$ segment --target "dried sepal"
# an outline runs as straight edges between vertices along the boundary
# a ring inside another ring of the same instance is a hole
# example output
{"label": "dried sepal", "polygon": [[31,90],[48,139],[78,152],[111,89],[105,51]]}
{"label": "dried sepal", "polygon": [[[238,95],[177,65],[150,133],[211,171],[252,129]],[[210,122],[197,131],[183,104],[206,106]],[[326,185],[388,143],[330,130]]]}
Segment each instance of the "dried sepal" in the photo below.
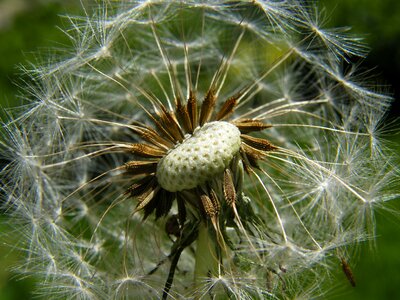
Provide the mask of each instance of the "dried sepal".
{"label": "dried sepal", "polygon": [[183,198],[180,193],[177,193],[177,201],[178,215],[178,219],[180,226],[183,226],[185,223],[187,215],[185,204],[185,200]]}
{"label": "dried sepal", "polygon": [[130,195],[130,197],[135,197],[140,195],[145,192],[145,191],[148,187],[149,186],[154,186],[154,185],[156,182],[156,177],[153,175],[149,175],[151,176],[146,176],[135,182],[131,185],[128,188],[125,193]]}
{"label": "dried sepal", "polygon": [[175,193],[172,193],[167,191],[163,189],[161,189],[154,198],[153,201],[156,201],[156,212],[155,214],[157,219],[161,217],[165,216],[170,212],[173,202],[175,198]]}

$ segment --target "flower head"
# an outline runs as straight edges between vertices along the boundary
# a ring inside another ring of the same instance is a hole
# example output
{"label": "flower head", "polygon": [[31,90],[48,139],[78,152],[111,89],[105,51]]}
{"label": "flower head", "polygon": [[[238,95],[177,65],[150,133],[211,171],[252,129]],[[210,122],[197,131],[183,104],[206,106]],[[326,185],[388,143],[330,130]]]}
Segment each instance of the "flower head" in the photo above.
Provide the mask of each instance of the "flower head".
{"label": "flower head", "polygon": [[380,138],[379,124],[390,103],[390,98],[362,85],[352,58],[365,55],[365,45],[342,30],[322,28],[317,10],[298,1],[206,1],[104,1],[92,16],[69,18],[71,25],[65,32],[73,43],[68,53],[59,53],[52,62],[30,70],[33,83],[27,89],[27,105],[4,124],[2,153],[10,162],[1,172],[6,206],[15,229],[23,238],[20,247],[27,255],[20,271],[41,276],[46,296],[84,299],[211,298],[258,299],[303,296],[312,297],[323,292],[323,283],[332,268],[341,268],[353,285],[348,248],[374,235],[374,210],[397,197],[399,170],[392,161],[393,154]]}

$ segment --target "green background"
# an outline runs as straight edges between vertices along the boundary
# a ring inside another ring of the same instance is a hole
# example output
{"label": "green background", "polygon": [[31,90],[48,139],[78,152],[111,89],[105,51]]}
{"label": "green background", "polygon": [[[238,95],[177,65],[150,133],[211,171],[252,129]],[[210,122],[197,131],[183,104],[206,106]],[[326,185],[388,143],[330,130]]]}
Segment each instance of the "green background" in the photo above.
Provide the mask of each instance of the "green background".
{"label": "green background", "polygon": [[[79,0],[0,0],[0,104],[4,107],[15,106],[19,104],[17,84],[25,79],[18,70],[17,65],[35,60],[35,53],[50,47],[61,47],[67,41],[57,26],[64,28],[63,21],[59,14],[79,12]],[[321,6],[326,8],[323,12],[329,20],[326,26],[352,26],[353,32],[365,34],[366,40],[372,51],[363,64],[378,74],[382,83],[388,86],[395,99],[400,99],[399,79],[400,75],[400,0],[321,0]],[[338,262],[337,275],[340,279],[323,298],[336,299],[400,299],[400,223],[398,217],[384,213],[377,213],[377,232],[376,247],[372,250],[370,244],[362,245],[355,260],[350,262],[357,284],[355,288],[350,286]],[[0,300],[33,299],[31,292],[35,283],[33,279],[16,279],[8,269],[18,260],[16,256],[6,244],[13,245],[14,236],[6,236],[0,242]],[[396,100],[389,116],[389,120],[400,116],[400,101]],[[4,233],[7,227],[0,222],[0,232]],[[399,136],[394,136],[393,141],[400,142]],[[1,222],[6,219],[0,216]],[[400,205],[396,206],[400,212]]]}

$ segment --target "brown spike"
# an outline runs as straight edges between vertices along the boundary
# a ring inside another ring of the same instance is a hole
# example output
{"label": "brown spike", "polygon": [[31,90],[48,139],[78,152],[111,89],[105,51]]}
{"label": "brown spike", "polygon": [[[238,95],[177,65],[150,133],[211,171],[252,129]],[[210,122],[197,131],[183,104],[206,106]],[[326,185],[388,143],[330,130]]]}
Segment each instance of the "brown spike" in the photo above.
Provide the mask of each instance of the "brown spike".
{"label": "brown spike", "polygon": [[124,164],[124,166],[127,171],[131,172],[135,175],[148,174],[155,173],[157,168],[157,162],[151,161],[130,161]]}
{"label": "brown spike", "polygon": [[183,129],[184,129],[186,133],[192,133],[193,131],[192,123],[190,117],[188,110],[188,107],[181,104],[180,100],[176,105],[176,112],[181,124],[183,125]]}
{"label": "brown spike", "polygon": [[215,211],[216,209],[217,214],[219,213],[221,206],[220,208],[220,203],[218,199],[218,197],[216,193],[213,189],[211,189],[210,194],[210,198],[213,204]]}
{"label": "brown spike", "polygon": [[258,138],[243,134],[241,134],[241,138],[244,143],[258,150],[263,151],[272,151],[277,149],[277,147],[271,144],[268,140],[260,138]]}
{"label": "brown spike", "polygon": [[272,125],[263,123],[261,120],[255,119],[240,119],[230,122],[234,125],[239,129],[242,134],[244,134],[257,131],[261,131],[268,128],[272,127]]}
{"label": "brown spike", "polygon": [[142,124],[140,124],[136,126],[138,127],[132,128],[132,129],[135,133],[139,135],[142,139],[156,146],[166,149],[172,148],[174,144],[167,140],[163,138],[153,129],[149,127]]}
{"label": "brown spike", "polygon": [[195,94],[191,91],[190,90],[189,98],[187,104],[187,109],[192,126],[191,125],[192,131],[198,126],[198,118],[197,103],[197,99]]}
{"label": "brown spike", "polygon": [[241,144],[241,152],[242,160],[244,167],[245,171],[250,174],[251,168],[261,169],[260,168],[257,161],[261,160],[264,157],[262,152],[251,147],[245,144]]}
{"label": "brown spike", "polygon": [[155,182],[156,184],[156,180],[155,176],[147,176],[137,181],[130,186],[129,187],[125,193],[126,194],[130,194],[131,197],[135,197],[141,195],[148,187],[149,186],[154,185]]}
{"label": "brown spike", "polygon": [[224,103],[217,114],[216,119],[217,120],[222,120],[226,118],[233,113],[237,104],[237,102],[238,96],[233,96],[224,102]]}
{"label": "brown spike", "polygon": [[341,258],[341,261],[342,269],[346,277],[350,283],[352,287],[355,287],[356,285],[355,279],[352,271],[349,265],[345,259],[343,258]]}
{"label": "brown spike", "polygon": [[182,106],[182,101],[180,97],[181,96],[177,96],[175,99],[175,107]]}
{"label": "brown spike", "polygon": [[174,141],[179,141],[180,143],[183,139],[184,135],[179,125],[176,120],[175,114],[172,112],[167,111],[165,107],[161,105],[161,112],[159,115],[162,122],[164,126],[163,125],[163,130],[166,130],[169,134],[169,135],[173,137]]}
{"label": "brown spike", "polygon": [[251,157],[248,156],[244,157],[243,158],[243,159],[247,159],[243,161],[243,167],[245,171],[247,174],[251,174],[253,172],[253,168],[258,169],[260,169],[259,164],[258,166],[257,161],[253,160]]}
{"label": "brown spike", "polygon": [[248,145],[244,143],[242,143],[241,146],[241,151],[245,153],[247,155],[254,157],[254,159],[259,160],[263,159],[265,157],[265,153]]}
{"label": "brown spike", "polygon": [[142,209],[146,207],[154,197],[157,193],[160,188],[156,179],[155,176],[147,176],[136,182],[130,186],[126,192],[126,194],[130,194],[131,197],[136,197],[139,203],[138,204],[136,208],[137,211]]}
{"label": "brown spike", "polygon": [[147,189],[138,197],[137,198],[139,202],[136,208],[136,211],[142,210],[142,209],[146,207],[146,206],[157,194],[161,187],[156,184],[156,185],[149,186],[148,189]]}
{"label": "brown spike", "polygon": [[233,206],[235,204],[236,198],[236,191],[234,185],[231,171],[228,169],[227,168],[224,172],[223,188],[224,196],[225,200],[229,206]]}
{"label": "brown spike", "polygon": [[[168,126],[165,126],[163,122],[165,122],[166,118],[164,117],[163,116],[163,112],[157,112],[157,117],[150,114],[148,115],[151,120],[156,126],[160,132],[168,141],[172,142],[172,146],[174,144],[176,140],[167,129],[168,129]],[[161,107],[165,109],[164,105],[163,107],[162,105]],[[157,118],[158,116],[159,120]],[[161,122],[159,121],[160,119],[161,121]]]}
{"label": "brown spike", "polygon": [[143,157],[158,158],[163,157],[166,153],[167,152],[157,147],[155,147],[145,144],[137,143],[133,143],[135,144],[131,144],[130,148],[132,153],[139,156]]}
{"label": "brown spike", "polygon": [[210,89],[207,93],[201,107],[200,118],[200,126],[202,126],[207,122],[208,122],[211,116],[215,106],[216,100],[216,98],[215,93],[213,89]]}
{"label": "brown spike", "polygon": [[204,209],[208,217],[213,218],[217,215],[218,212],[214,205],[213,201],[212,201],[208,195],[204,194],[200,195],[200,197],[202,204]]}

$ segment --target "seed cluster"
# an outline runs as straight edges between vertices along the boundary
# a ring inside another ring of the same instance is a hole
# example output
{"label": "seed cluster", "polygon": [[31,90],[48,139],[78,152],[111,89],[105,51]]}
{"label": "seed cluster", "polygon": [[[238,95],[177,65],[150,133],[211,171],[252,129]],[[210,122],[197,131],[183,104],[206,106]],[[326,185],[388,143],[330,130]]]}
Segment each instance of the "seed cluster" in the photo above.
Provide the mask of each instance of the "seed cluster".
{"label": "seed cluster", "polygon": [[173,149],[164,157],[159,162],[157,168],[157,180],[161,187],[168,191],[173,192],[194,188],[204,183],[211,178],[223,172],[227,168],[235,154],[239,151],[241,142],[239,129],[236,126],[224,121],[216,121],[208,123],[203,126],[196,129],[194,133]]}
{"label": "seed cluster", "polygon": [[[136,210],[143,210],[145,219],[154,212],[156,217],[167,216],[175,199],[178,203],[179,217],[179,224],[185,224],[187,206],[192,206],[199,218],[210,218],[218,214],[220,205],[219,201],[224,198],[230,206],[234,207],[235,199],[235,184],[241,180],[231,178],[242,175],[237,175],[234,166],[229,176],[226,174],[236,156],[240,162],[241,168],[249,174],[259,167],[258,163],[266,158],[266,153],[278,149],[266,139],[249,135],[249,133],[262,131],[272,126],[259,119],[239,118],[230,121],[226,120],[235,110],[241,95],[237,93],[227,99],[217,108],[217,96],[211,85],[200,106],[194,91],[190,91],[189,97],[185,102],[177,97],[174,110],[168,110],[166,106],[160,103],[153,113],[147,112],[155,127],[137,123],[131,128],[144,142],[131,144],[128,151],[132,153],[136,159],[127,162],[121,168],[126,170],[133,182],[125,192],[138,202]],[[216,191],[222,192],[221,188],[224,184],[224,195],[216,196]],[[214,179],[221,179],[220,183],[213,184]]]}

